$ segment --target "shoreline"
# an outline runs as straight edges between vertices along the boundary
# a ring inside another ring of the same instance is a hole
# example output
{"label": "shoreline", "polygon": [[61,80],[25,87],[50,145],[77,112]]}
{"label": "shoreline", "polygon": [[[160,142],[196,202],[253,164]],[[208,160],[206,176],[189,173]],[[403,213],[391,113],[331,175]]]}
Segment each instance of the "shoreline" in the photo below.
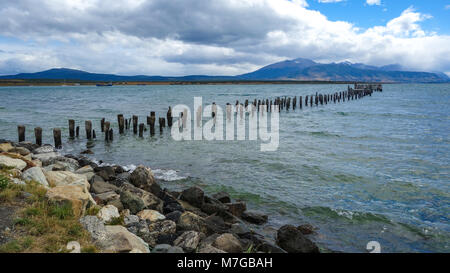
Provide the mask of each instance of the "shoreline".
{"label": "shoreline", "polygon": [[[85,230],[90,234],[92,242],[100,252],[134,252],[185,253],[189,252],[204,253],[305,253],[320,252],[319,247],[308,237],[316,232],[313,227],[307,224],[299,226],[285,225],[278,229],[276,238],[267,238],[255,231],[252,227],[264,226],[270,216],[257,211],[247,210],[245,201],[231,199],[228,193],[221,191],[208,196],[200,187],[187,187],[180,191],[171,191],[158,184],[150,168],[141,165],[132,170],[126,170],[120,165],[100,165],[82,155],[62,155],[49,144],[41,146],[27,142],[18,143],[0,140],[0,165],[5,166],[14,171],[14,175],[8,179],[10,183],[24,185],[30,181],[37,182],[46,189],[45,197],[48,203],[70,204],[73,212]],[[6,227],[14,232],[15,226]],[[9,241],[18,239],[11,236]],[[0,203],[0,207],[6,206]]]}

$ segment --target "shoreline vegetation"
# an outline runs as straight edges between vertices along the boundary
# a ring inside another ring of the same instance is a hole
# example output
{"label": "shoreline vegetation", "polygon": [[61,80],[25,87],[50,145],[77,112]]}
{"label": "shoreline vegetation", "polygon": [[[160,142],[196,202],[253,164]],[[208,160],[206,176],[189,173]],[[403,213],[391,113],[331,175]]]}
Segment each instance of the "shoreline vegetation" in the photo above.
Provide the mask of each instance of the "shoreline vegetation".
{"label": "shoreline vegetation", "polygon": [[264,225],[270,216],[257,211],[247,210],[245,200],[233,200],[227,192],[207,194],[199,187],[187,187],[182,191],[171,191],[164,188],[161,181],[156,181],[150,168],[142,165],[133,170],[128,170],[118,165],[97,164],[83,155],[62,155],[52,146],[47,144],[42,146],[26,142],[17,143],[0,139],[0,253],[53,252],[162,253],[314,253],[322,251],[309,237],[316,231],[309,223],[298,226],[285,225],[278,229],[275,238],[266,237],[256,232],[255,227]]}
{"label": "shoreline vegetation", "polygon": [[[156,85],[250,85],[285,84],[352,84],[356,83],[369,84],[395,84],[392,82],[385,82],[343,81],[304,81],[282,80],[269,80],[265,81],[261,80],[256,81],[250,80],[230,80],[228,81],[150,81],[136,82],[132,81],[126,82],[112,82],[113,85],[124,86]],[[59,80],[37,80],[9,79],[0,79],[0,87],[15,86],[94,86],[98,84],[108,84],[111,82],[97,81],[83,81],[69,80],[65,81]]]}

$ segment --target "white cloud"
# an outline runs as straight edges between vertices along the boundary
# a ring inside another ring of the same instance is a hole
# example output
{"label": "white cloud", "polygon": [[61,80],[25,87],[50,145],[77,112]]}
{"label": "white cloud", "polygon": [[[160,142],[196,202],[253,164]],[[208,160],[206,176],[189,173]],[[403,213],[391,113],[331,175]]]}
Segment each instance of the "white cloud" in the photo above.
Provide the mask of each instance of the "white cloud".
{"label": "white cloud", "polygon": [[346,0],[318,0],[318,2],[323,3],[333,3],[345,1]]}
{"label": "white cloud", "polygon": [[366,3],[369,5],[381,5],[381,0],[366,0]]}
{"label": "white cloud", "polygon": [[[26,71],[31,72],[54,67],[70,67],[96,72],[124,74],[171,75],[201,74],[222,75],[233,75],[245,73],[276,61],[301,57],[327,62],[347,60],[375,65],[399,63],[412,69],[450,71],[450,36],[425,32],[419,23],[431,17],[409,8],[384,25],[362,30],[345,21],[331,21],[320,12],[308,9],[306,1],[268,0],[219,0],[215,1],[181,0],[127,1],[123,0],[69,1],[43,0],[39,7],[31,5],[32,0],[16,0],[0,7],[0,75]],[[10,37],[6,42],[1,36]],[[129,4],[123,9],[124,2]]]}

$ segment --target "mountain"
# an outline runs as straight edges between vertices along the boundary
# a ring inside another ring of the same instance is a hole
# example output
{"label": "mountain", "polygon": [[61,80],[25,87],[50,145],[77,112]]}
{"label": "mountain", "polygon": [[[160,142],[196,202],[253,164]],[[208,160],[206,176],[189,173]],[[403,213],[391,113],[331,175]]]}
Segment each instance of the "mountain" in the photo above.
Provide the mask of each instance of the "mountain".
{"label": "mountain", "polygon": [[395,64],[379,67],[367,65],[360,63],[353,64],[349,62],[333,63],[328,64],[318,63],[308,59],[299,58],[292,60],[288,60],[268,65],[253,72],[235,76],[219,76],[193,75],[178,77],[152,76],[141,75],[131,76],[123,76],[119,75],[91,73],[79,70],[63,68],[57,68],[35,73],[23,73],[15,75],[4,76],[0,76],[0,79],[48,80],[61,80],[80,81],[103,82],[140,82],[151,81],[155,82],[160,81],[265,81],[269,80],[274,81],[285,80],[308,81],[342,81],[387,82],[410,83],[433,83],[450,82],[450,78],[443,73],[419,72],[407,71],[399,65]]}
{"label": "mountain", "polygon": [[237,76],[243,79],[254,80],[290,80],[313,81],[355,81],[378,82],[392,82],[409,83],[413,82],[426,83],[449,82],[449,77],[442,73],[419,72],[405,71],[399,64],[390,65],[379,67],[366,65],[361,63],[353,64],[348,62],[324,64],[315,62],[307,59],[297,59],[293,60],[288,60],[269,65],[250,73]]}

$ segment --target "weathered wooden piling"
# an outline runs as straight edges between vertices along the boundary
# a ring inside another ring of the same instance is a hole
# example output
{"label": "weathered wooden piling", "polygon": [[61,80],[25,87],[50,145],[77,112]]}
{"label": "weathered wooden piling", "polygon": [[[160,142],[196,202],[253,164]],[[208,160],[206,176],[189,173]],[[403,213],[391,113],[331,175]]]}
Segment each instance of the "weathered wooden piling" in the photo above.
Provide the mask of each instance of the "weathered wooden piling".
{"label": "weathered wooden piling", "polygon": [[155,119],[156,121],[155,113],[153,110],[150,115],[150,125],[149,123],[150,129],[150,134],[153,135],[155,134]]}
{"label": "weathered wooden piling", "polygon": [[138,130],[138,116],[134,115],[132,116],[133,122],[133,133],[136,134],[137,134]]}
{"label": "weathered wooden piling", "polygon": [[145,126],[144,123],[140,123],[139,126],[139,137],[142,138],[143,138],[144,126]]}
{"label": "weathered wooden piling", "polygon": [[123,114],[119,114],[118,117],[119,133],[120,134],[124,134],[124,130],[125,124],[124,124],[125,122]]}
{"label": "weathered wooden piling", "polygon": [[108,133],[109,137],[109,141],[113,141],[113,131],[112,127],[109,131],[109,135]]}
{"label": "weathered wooden piling", "polygon": [[302,96],[300,96],[299,99],[299,108],[302,109]]}
{"label": "weathered wooden piling", "polygon": [[55,148],[57,149],[61,149],[62,147],[61,130],[62,129],[56,128],[53,129],[53,133]]}
{"label": "weathered wooden piling", "polygon": [[163,132],[164,124],[165,123],[164,118],[159,117],[161,118],[159,118],[159,123],[160,133],[162,133]]}
{"label": "weathered wooden piling", "polygon": [[109,136],[110,122],[106,121],[104,124],[105,140],[107,142],[109,142]]}
{"label": "weathered wooden piling", "polygon": [[21,125],[19,125],[18,128],[18,141],[21,142],[25,141],[25,126]]}
{"label": "weathered wooden piling", "polygon": [[75,136],[75,121],[72,119],[71,119],[68,121],[69,125],[69,135],[70,139],[73,139]]}
{"label": "weathered wooden piling", "polygon": [[36,143],[37,145],[41,146],[42,144],[42,128],[38,127],[37,126],[34,130],[35,137]]}
{"label": "weathered wooden piling", "polygon": [[101,132],[103,133],[104,132],[104,128],[105,118],[102,118],[100,124],[101,122]]}
{"label": "weathered wooden piling", "polygon": [[93,139],[96,139],[96,133],[94,129],[92,132],[92,135]]}
{"label": "weathered wooden piling", "polygon": [[[167,113],[167,119],[168,127],[170,127],[171,129],[173,122],[172,111],[170,105]],[[245,102],[248,103],[248,100]]]}
{"label": "weathered wooden piling", "polygon": [[85,121],[85,125],[86,137],[88,139],[92,139],[92,122],[90,121]]}
{"label": "weathered wooden piling", "polygon": [[78,125],[76,128],[76,136],[78,139],[79,135],[80,128]]}

